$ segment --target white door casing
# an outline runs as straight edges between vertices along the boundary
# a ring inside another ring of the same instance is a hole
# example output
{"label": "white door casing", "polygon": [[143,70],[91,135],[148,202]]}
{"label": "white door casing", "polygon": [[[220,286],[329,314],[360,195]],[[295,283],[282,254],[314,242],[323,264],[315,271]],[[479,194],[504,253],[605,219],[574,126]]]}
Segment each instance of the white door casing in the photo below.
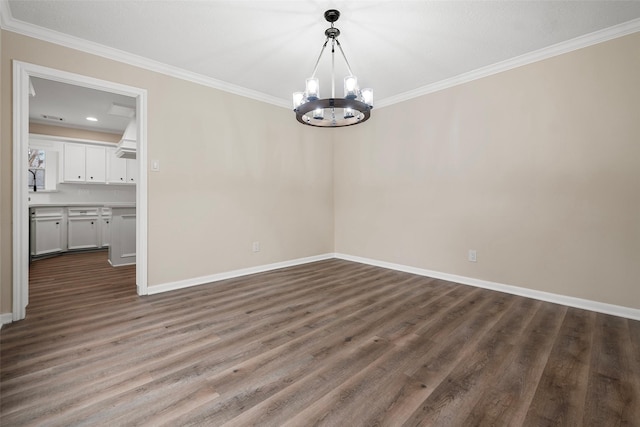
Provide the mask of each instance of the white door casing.
{"label": "white door casing", "polygon": [[137,150],[136,154],[137,172],[135,179],[137,185],[136,190],[136,251],[137,255],[136,274],[137,293],[142,296],[147,294],[147,162],[147,91],[143,89],[14,60],[13,65],[13,228],[12,238],[13,260],[12,268],[13,278],[12,321],[25,319],[28,300],[29,224],[30,220],[28,213],[27,163],[29,132],[29,81],[32,76],[119,94],[136,98],[137,136]]}

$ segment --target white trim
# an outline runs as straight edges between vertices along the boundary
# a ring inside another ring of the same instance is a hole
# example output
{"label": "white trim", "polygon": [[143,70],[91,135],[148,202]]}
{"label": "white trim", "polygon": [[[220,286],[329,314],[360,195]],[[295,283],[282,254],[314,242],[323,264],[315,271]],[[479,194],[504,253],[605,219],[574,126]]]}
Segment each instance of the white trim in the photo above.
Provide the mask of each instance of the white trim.
{"label": "white trim", "polygon": [[116,147],[117,143],[86,139],[78,138],[64,137],[45,134],[29,133],[29,139],[38,141],[47,142],[68,142],[99,146],[114,148]]}
{"label": "white trim", "polygon": [[6,6],[7,0],[0,0],[2,15],[2,29],[59,45],[145,69],[227,92],[252,99],[281,107],[290,108],[290,101],[206,76],[144,57],[56,31],[17,20],[8,12],[5,17],[4,11],[10,9]]}
{"label": "white trim", "polygon": [[[290,109],[290,101],[193,72],[134,54],[18,20],[13,17],[8,6],[8,0],[0,0],[0,26],[5,30],[95,55],[191,82],[281,107]],[[576,50],[640,31],[640,18],[587,34],[503,61],[493,64],[447,79],[377,101],[376,108],[381,108],[478,79]]]}
{"label": "white trim", "polygon": [[0,315],[0,328],[2,328],[2,325],[12,323],[13,319],[13,314],[11,313],[3,313],[1,314]]}
{"label": "white trim", "polygon": [[476,69],[466,73],[396,95],[385,98],[377,102],[375,107],[378,109],[442,90],[526,65],[593,45],[640,31],[640,18],[591,33],[587,34],[500,62]]}
{"label": "white trim", "polygon": [[13,181],[13,211],[12,215],[13,219],[12,244],[13,253],[12,278],[12,321],[25,319],[28,302],[28,272],[29,244],[28,191],[26,183],[27,169],[26,156],[28,152],[28,138],[29,74],[19,62],[13,61]]}
{"label": "white trim", "polygon": [[136,225],[136,251],[138,255],[136,273],[137,290],[140,295],[145,295],[147,291],[147,202],[146,149],[147,91],[142,89],[14,60],[13,65],[13,214],[13,294],[12,317],[14,321],[24,319],[28,302],[28,232],[29,228],[28,207],[28,190],[26,185],[27,167],[26,157],[28,149],[29,136],[28,127],[28,112],[29,100],[28,83],[31,76],[43,78],[56,81],[119,94],[136,98],[138,125],[138,142],[137,147],[138,175],[136,185],[136,206],[139,213]]}
{"label": "white trim", "polygon": [[449,281],[466,285],[493,290],[563,305],[636,320],[640,320],[640,309],[637,309],[557,294],[525,288],[478,279],[419,268],[361,257],[338,253],[335,253],[336,258],[370,265]]}
{"label": "white trim", "polygon": [[225,272],[206,276],[199,277],[156,285],[152,285],[148,287],[148,294],[150,295],[196,286],[233,278],[280,269],[323,260],[335,258],[335,254],[331,253],[324,254],[269,264]]}
{"label": "white trim", "polygon": [[145,89],[136,99],[137,140],[136,153],[137,169],[136,188],[136,282],[138,295],[147,295],[148,291],[148,182],[147,128],[147,92]]}
{"label": "white trim", "polygon": [[[119,264],[113,265],[110,259],[108,262],[111,266],[111,267],[116,268],[124,266],[136,265],[136,264],[135,260],[134,262]],[[137,286],[137,293],[140,295],[142,295],[140,286]]]}

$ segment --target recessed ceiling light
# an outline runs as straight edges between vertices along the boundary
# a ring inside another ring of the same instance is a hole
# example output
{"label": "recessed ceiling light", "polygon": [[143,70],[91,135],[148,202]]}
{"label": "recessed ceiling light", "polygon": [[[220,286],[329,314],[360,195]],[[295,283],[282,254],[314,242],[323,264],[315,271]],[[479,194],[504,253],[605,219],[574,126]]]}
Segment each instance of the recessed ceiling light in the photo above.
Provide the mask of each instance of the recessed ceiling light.
{"label": "recessed ceiling light", "polygon": [[98,120],[97,118],[93,117],[89,116],[91,117],[86,117],[86,120],[94,122],[97,122]]}

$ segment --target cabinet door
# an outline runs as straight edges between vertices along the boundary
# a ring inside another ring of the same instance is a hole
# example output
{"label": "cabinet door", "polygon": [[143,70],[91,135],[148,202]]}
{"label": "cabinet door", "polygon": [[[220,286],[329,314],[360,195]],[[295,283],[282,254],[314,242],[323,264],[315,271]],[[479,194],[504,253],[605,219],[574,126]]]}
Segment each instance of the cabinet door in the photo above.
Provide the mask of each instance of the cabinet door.
{"label": "cabinet door", "polygon": [[123,184],[127,182],[127,159],[117,157],[115,153],[116,149],[109,148],[107,151],[107,183],[121,183]]}
{"label": "cabinet door", "polygon": [[34,246],[34,255],[39,255],[58,252],[62,252],[62,218],[43,218],[34,220],[34,238],[35,242]]}
{"label": "cabinet door", "polygon": [[86,182],[91,182],[106,183],[106,149],[102,147],[86,146],[86,176],[85,178]]}
{"label": "cabinet door", "polygon": [[64,171],[63,178],[65,182],[85,182],[85,146],[77,144],[66,143],[64,146]]}
{"label": "cabinet door", "polygon": [[138,166],[137,159],[126,159],[127,178],[127,182],[131,184],[135,184],[137,182]]}
{"label": "cabinet door", "polygon": [[99,229],[97,217],[68,218],[68,249],[80,249],[97,248],[99,243],[99,236],[98,231]]}
{"label": "cabinet door", "polygon": [[108,247],[110,243],[110,232],[111,232],[110,228],[111,218],[109,217],[107,218],[101,218],[101,247]]}

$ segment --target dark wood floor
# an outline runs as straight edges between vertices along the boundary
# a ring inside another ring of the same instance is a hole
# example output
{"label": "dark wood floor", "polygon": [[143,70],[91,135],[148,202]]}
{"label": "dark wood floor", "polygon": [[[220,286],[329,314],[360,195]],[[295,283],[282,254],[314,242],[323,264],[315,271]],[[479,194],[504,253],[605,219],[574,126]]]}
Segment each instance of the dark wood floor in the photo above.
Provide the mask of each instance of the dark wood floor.
{"label": "dark wood floor", "polygon": [[257,425],[266,426],[295,425],[362,426],[386,425],[487,426],[624,426],[640,425],[640,322],[340,260],[329,260],[148,297],[136,297],[133,267],[110,268],[104,252],[69,255],[34,262],[31,269],[31,294],[26,319],[1,329],[0,425],[4,426],[41,425]]}

